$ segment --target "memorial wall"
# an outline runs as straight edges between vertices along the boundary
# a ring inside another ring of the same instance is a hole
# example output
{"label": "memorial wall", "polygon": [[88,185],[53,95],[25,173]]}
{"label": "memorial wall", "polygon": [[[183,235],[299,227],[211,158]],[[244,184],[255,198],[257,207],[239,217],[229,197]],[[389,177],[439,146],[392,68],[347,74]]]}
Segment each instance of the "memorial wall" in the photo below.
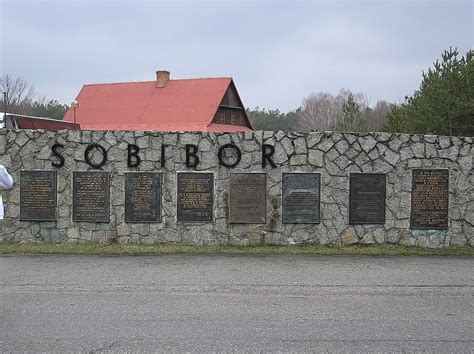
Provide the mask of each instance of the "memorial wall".
{"label": "memorial wall", "polygon": [[209,245],[302,244],[343,245],[354,244],[396,244],[429,247],[474,245],[474,190],[472,138],[378,133],[346,134],[333,132],[315,133],[256,132],[244,133],[163,133],[159,132],[0,130],[0,163],[7,167],[15,181],[14,189],[3,192],[5,219],[0,221],[0,243],[117,243]]}

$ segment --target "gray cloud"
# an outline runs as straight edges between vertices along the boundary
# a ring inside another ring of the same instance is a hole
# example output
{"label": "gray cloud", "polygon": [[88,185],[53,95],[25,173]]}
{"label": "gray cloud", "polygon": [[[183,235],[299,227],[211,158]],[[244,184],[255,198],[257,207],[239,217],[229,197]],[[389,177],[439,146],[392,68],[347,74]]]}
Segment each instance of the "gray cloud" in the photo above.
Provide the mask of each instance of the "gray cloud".
{"label": "gray cloud", "polygon": [[73,2],[1,2],[1,72],[23,77],[36,84],[38,92],[67,103],[72,101],[83,85],[89,83],[152,80],[157,68],[169,69],[174,77],[233,76],[245,105],[289,110],[300,105],[303,98],[312,92],[325,91],[336,93],[342,88],[365,92],[374,104],[379,99],[398,101],[417,88],[421,80],[421,71],[427,69],[443,50],[455,45],[464,54],[473,44],[472,5],[470,1],[433,2],[429,1],[403,2],[350,1],[327,2],[197,2],[90,2],[77,1]]}

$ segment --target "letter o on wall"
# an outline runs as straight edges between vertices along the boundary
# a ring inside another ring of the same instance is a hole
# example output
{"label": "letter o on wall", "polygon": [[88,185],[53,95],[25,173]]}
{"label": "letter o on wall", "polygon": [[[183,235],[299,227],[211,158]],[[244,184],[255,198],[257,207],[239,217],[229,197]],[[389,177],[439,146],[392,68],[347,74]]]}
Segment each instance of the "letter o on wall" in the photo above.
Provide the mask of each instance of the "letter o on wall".
{"label": "letter o on wall", "polygon": [[[220,147],[218,153],[219,164],[225,167],[232,168],[238,165],[238,164],[241,160],[241,152],[239,148],[233,144],[229,143]],[[233,149],[236,153],[236,158],[234,163],[227,163],[223,158],[223,154],[225,149]]]}
{"label": "letter o on wall", "polygon": [[[107,152],[103,146],[93,143],[95,144],[91,144],[85,149],[84,156],[85,160],[91,167],[99,169],[102,166],[106,163],[107,159]],[[97,149],[101,151],[102,155],[102,159],[100,163],[95,163],[90,160],[89,155],[89,154],[93,149]]]}

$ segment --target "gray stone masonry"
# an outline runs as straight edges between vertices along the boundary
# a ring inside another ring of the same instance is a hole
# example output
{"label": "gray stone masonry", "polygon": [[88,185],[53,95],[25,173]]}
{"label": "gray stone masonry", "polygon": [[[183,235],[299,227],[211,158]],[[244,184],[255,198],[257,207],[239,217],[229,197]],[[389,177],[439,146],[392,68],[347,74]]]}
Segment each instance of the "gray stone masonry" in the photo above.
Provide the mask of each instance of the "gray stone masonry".
{"label": "gray stone masonry", "polygon": [[[473,149],[472,138],[378,133],[349,134],[336,132],[292,133],[260,131],[243,133],[179,133],[112,131],[58,131],[30,130],[14,131],[0,130],[0,163],[7,166],[16,183],[12,190],[3,192],[6,216],[0,223],[0,243],[86,243],[157,244],[168,243],[192,245],[311,244],[330,245],[353,244],[396,244],[428,247],[457,246],[474,246],[474,202]],[[110,172],[111,182],[110,223],[72,222],[72,172],[94,170],[84,161],[84,151],[89,143],[99,143],[107,150],[108,160],[101,170]],[[412,174],[413,168],[430,168],[449,169],[449,230],[410,230]],[[282,224],[282,172],[315,172],[321,174],[321,224]],[[134,170],[163,172],[162,223],[124,223],[124,172]],[[267,176],[267,224],[228,224],[229,177],[231,172],[265,172]],[[20,170],[56,170],[58,178],[58,218],[56,222],[33,222],[19,221]],[[195,171],[214,172],[214,221],[210,223],[177,223],[176,218],[176,171]],[[384,225],[349,225],[349,173],[386,173],[386,220]],[[220,167],[217,155],[219,147],[230,142],[241,148],[242,156],[240,163],[234,168]],[[196,144],[199,148],[200,164],[195,168],[185,168],[185,144]],[[127,168],[127,147],[129,143],[139,146],[142,161],[138,169]],[[273,159],[277,167],[261,165],[262,144],[274,145],[275,151]],[[65,158],[65,165],[60,168],[52,167],[52,161],[59,161],[52,155],[51,148],[54,143],[65,145],[61,152]],[[167,144],[165,168],[160,165],[162,144]]]}

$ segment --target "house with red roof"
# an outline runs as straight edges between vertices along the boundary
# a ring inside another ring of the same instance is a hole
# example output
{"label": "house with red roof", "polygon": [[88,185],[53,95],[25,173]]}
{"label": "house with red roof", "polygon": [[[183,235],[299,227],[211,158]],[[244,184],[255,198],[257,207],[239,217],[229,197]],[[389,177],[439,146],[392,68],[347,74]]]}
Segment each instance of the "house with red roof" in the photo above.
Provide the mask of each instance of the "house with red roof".
{"label": "house with red roof", "polygon": [[217,78],[207,78],[171,80],[169,71],[157,71],[155,81],[84,85],[76,99],[76,104],[67,111],[63,120],[79,124],[82,130],[133,130],[178,131],[200,131],[221,132],[250,131],[254,130],[231,77]]}

